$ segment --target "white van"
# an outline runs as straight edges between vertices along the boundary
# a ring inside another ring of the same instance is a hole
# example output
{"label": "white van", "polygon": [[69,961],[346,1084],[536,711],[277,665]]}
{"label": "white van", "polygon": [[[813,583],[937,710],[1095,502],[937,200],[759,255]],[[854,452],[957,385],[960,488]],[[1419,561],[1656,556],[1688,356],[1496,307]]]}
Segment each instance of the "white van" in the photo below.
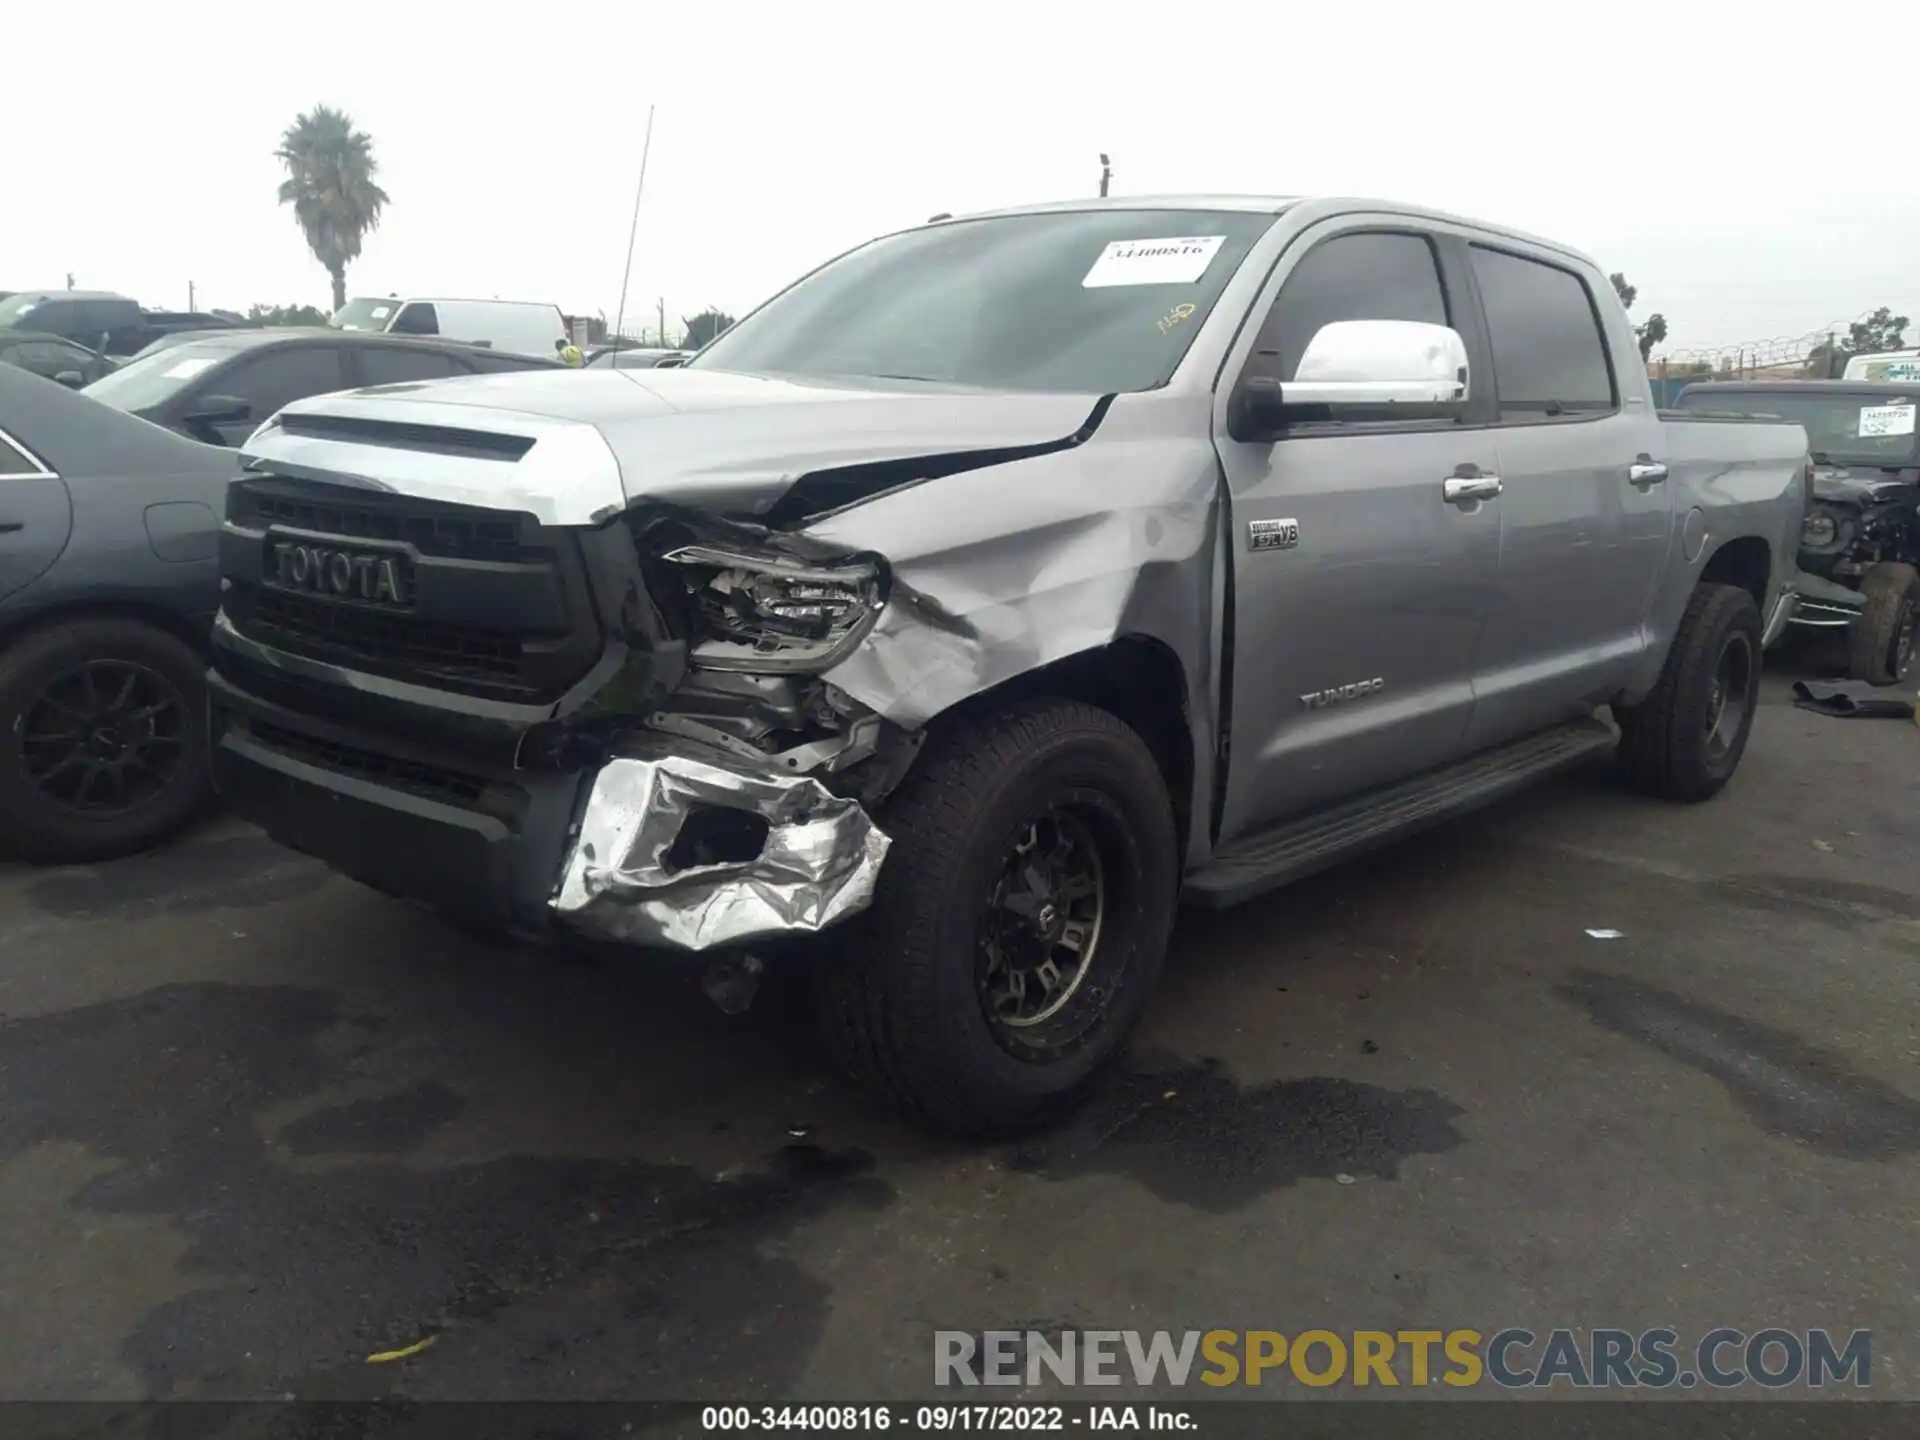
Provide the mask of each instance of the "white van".
{"label": "white van", "polygon": [[511,353],[554,359],[557,343],[568,338],[563,318],[556,305],[528,302],[389,297],[384,299],[364,298],[351,300],[330,319],[333,326],[341,329],[443,337]]}
{"label": "white van", "polygon": [[1920,381],[1920,349],[1906,349],[1870,355],[1853,356],[1849,359],[1842,378],[1846,380],[1885,381]]}

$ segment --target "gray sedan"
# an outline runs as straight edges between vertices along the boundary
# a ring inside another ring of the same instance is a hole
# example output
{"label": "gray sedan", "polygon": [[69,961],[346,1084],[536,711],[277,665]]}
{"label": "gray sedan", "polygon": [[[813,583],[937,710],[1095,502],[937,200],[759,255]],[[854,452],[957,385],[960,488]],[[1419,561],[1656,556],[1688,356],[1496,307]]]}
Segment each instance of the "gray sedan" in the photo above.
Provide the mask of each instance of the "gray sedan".
{"label": "gray sedan", "polygon": [[185,439],[16,367],[0,364],[0,843],[24,859],[90,861],[147,847],[183,824],[207,800],[203,648],[217,604],[216,536],[229,480],[239,472],[234,452]]}

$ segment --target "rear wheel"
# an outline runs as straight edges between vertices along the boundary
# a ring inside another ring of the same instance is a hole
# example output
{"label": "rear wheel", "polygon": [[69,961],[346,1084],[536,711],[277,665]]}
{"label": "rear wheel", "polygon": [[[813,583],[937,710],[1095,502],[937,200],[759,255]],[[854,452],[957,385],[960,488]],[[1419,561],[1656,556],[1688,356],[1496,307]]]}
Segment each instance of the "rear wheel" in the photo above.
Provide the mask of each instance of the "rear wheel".
{"label": "rear wheel", "polygon": [[1849,668],[1852,677],[1877,685],[1891,685],[1905,680],[1911,672],[1916,640],[1916,625],[1920,623],[1920,572],[1910,565],[1880,562],[1867,570],[1861,588],[1866,603],[1863,612],[1848,630]]}
{"label": "rear wheel", "polygon": [[86,618],[53,626],[23,638],[0,656],[0,835],[24,859],[73,862],[104,859],[145,849],[177,830],[209,796],[202,660],[189,646],[160,629],[125,618]]}
{"label": "rear wheel", "polygon": [[1690,802],[1705,800],[1720,792],[1738,767],[1758,704],[1762,626],[1756,605],[1747,591],[1731,586],[1702,583],[1692,594],[1655,688],[1639,706],[1614,709],[1622,734],[1619,756],[1630,779],[1641,789],[1666,798]]}
{"label": "rear wheel", "polygon": [[1136,733],[1105,712],[1073,701],[1028,703],[937,737],[880,818],[893,842],[872,908],[818,973],[819,995],[828,1042],[851,1075],[940,1129],[972,1134],[1015,1131],[1044,1121],[1072,1103],[1120,1048],[1158,978],[1173,918],[1179,856],[1170,802],[1154,758]]}

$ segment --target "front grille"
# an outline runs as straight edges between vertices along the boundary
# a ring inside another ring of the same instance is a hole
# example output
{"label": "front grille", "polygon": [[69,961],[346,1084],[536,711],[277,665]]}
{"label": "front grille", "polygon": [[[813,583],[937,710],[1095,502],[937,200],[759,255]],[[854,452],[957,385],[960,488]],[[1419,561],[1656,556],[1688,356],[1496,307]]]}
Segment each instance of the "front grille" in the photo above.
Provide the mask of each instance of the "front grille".
{"label": "front grille", "polygon": [[512,636],[420,622],[411,618],[262,588],[252,598],[246,631],[265,644],[297,650],[318,650],[337,654],[341,658],[429,678],[479,680],[512,689],[521,689],[522,642]]}
{"label": "front grille", "polygon": [[430,513],[413,512],[394,506],[356,505],[242,491],[245,496],[236,495],[231,518],[333,536],[409,544],[423,554],[495,561],[514,561],[528,558],[528,548],[522,543],[519,522],[513,517],[457,512],[449,508]]}
{"label": "front grille", "polygon": [[[547,703],[587,674],[603,651],[601,633],[578,535],[563,527],[543,527],[534,516],[255,473],[232,485],[221,543],[224,613],[239,634],[270,648],[431,689],[522,703]],[[376,605],[363,596],[289,591],[276,582],[275,546],[286,541],[328,549],[397,554],[405,577],[400,604]]]}
{"label": "front grille", "polygon": [[256,740],[274,750],[310,764],[403,791],[471,808],[488,793],[488,782],[478,777],[313,737],[257,720],[248,721],[248,730]]}

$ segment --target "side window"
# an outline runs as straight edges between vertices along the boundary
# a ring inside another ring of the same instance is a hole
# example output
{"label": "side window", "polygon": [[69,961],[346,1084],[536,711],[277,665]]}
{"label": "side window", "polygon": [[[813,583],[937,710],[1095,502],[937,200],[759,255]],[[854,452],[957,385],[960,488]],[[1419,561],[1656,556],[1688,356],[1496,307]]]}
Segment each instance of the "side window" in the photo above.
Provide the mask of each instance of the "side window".
{"label": "side window", "polygon": [[337,391],[345,387],[341,364],[344,347],[333,345],[304,345],[272,349],[245,359],[215,381],[219,391],[247,401],[250,407],[247,429],[260,423],[283,406],[295,400]]}
{"label": "side window", "polygon": [[4,433],[0,433],[0,477],[32,475],[44,474],[42,466],[28,455]]}
{"label": "side window", "polygon": [[1599,316],[1587,286],[1579,275],[1560,267],[1476,245],[1471,247],[1472,264],[1489,326],[1498,405],[1502,423],[1522,423],[1561,416],[1609,413],[1617,408],[1617,395]]}
{"label": "side window", "polygon": [[75,350],[48,341],[22,343],[11,352],[12,363],[40,375],[48,377],[67,371],[85,371],[89,362],[87,356]]}
{"label": "side window", "polygon": [[389,328],[390,333],[425,335],[439,335],[436,311],[431,304],[411,303],[404,307]]}
{"label": "side window", "polygon": [[439,354],[424,348],[369,345],[359,350],[363,384],[369,386],[425,381],[469,373],[466,366],[450,354]]}
{"label": "side window", "polygon": [[1339,235],[1314,245],[1287,278],[1261,336],[1260,349],[1278,352],[1282,384],[1295,378],[1300,359],[1313,336],[1326,324],[1344,320],[1383,319],[1450,324],[1435,248],[1426,237],[1404,232],[1360,232]]}

